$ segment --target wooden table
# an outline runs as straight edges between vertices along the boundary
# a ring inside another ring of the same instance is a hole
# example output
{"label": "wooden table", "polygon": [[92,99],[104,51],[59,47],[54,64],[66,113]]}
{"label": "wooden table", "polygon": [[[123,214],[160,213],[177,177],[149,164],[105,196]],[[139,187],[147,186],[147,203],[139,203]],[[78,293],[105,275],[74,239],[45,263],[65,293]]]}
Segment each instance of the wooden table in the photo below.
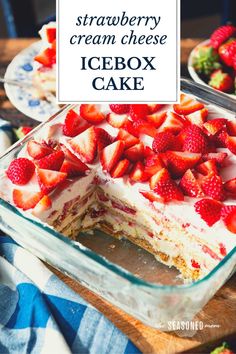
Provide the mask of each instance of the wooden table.
{"label": "wooden table", "polygon": [[[198,315],[198,319],[202,320],[209,324],[219,324],[220,328],[209,328],[198,332],[193,338],[180,338],[171,333],[164,333],[146,326],[139,321],[126,314],[122,311],[111,305],[82,286],[59,272],[53,269],[56,274],[75,291],[108,317],[121,330],[133,341],[144,354],[159,353],[167,354],[184,352],[185,351],[195,353],[207,353],[219,343],[222,343],[223,339],[227,339],[229,343],[236,345],[236,276],[233,277],[215,296],[205,307],[202,312]],[[35,39],[15,39],[13,40],[0,40],[0,75],[3,76],[7,66],[11,59],[20,51],[32,43]],[[15,109],[8,100],[1,86],[0,93],[0,116],[12,122],[13,126],[27,125],[34,126],[38,123],[26,117]],[[188,56],[192,48],[202,40],[198,39],[186,39],[181,41],[181,69],[182,75],[187,75],[186,65]]]}

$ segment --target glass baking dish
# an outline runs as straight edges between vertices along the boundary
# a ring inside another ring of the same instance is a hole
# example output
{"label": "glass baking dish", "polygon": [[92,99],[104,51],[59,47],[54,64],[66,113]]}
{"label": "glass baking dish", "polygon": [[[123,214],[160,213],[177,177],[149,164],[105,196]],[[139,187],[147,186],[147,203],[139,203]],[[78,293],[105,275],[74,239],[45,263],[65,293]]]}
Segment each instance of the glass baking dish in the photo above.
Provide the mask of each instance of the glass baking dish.
{"label": "glass baking dish", "polygon": [[[236,269],[236,247],[205,277],[193,283],[184,283],[176,270],[165,266],[156,261],[152,255],[125,240],[117,240],[94,229],[94,234],[79,233],[77,241],[71,240],[39,221],[35,221],[20,213],[15,207],[0,198],[0,228],[18,243],[47,263],[53,266],[78,281],[83,285],[149,326],[166,331],[171,330],[170,321],[191,321],[194,317],[213,296],[219,288],[223,285]],[[214,103],[219,102],[219,110],[224,106],[232,112],[236,112],[236,101],[224,95],[220,95],[205,87],[183,79],[181,80],[182,91],[193,94],[198,98],[206,103]],[[47,121],[41,124],[28,135],[10,148],[0,159],[0,170],[5,169],[11,160],[17,156],[23,145],[39,131],[53,120],[56,121],[75,105],[65,107]],[[193,332],[186,332],[185,335],[193,335]]]}

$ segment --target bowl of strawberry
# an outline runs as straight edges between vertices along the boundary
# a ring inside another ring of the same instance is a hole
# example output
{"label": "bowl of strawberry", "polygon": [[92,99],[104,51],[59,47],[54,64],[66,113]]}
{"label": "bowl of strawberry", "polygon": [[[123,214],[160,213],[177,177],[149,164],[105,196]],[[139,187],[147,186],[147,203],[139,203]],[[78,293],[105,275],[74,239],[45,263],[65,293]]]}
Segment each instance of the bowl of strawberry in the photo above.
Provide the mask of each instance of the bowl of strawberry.
{"label": "bowl of strawberry", "polygon": [[193,80],[199,83],[208,85],[215,89],[230,95],[236,99],[236,27],[232,25],[225,25],[216,29],[211,35],[209,39],[201,43],[194,48],[190,54],[188,62],[188,70]]}

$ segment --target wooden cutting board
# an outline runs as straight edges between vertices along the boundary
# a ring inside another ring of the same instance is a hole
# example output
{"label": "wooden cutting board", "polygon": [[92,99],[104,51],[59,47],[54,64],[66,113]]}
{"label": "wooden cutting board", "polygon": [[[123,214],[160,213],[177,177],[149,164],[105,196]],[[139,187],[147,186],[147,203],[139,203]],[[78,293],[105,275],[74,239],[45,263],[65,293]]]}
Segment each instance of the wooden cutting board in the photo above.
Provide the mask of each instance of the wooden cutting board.
{"label": "wooden cutting board", "polygon": [[56,275],[57,275],[76,292],[100,311],[119,328],[122,332],[126,334],[141,351],[146,354],[165,354],[180,353],[191,350],[190,353],[209,353],[215,347],[226,339],[231,345],[235,345],[234,349],[236,353],[236,274],[231,278],[224,287],[218,291],[214,297],[197,316],[195,319],[203,322],[207,327],[197,333],[191,338],[182,338],[173,333],[165,333],[154,329],[143,324],[139,321],[135,319],[96,295],[73,280],[56,270],[51,268]]}

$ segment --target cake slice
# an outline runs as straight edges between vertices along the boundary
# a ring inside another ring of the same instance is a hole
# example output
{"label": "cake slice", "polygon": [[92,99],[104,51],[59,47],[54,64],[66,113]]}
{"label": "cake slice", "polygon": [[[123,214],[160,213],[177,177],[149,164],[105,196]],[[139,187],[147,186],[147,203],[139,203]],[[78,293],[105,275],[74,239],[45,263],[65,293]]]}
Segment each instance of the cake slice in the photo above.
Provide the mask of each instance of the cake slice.
{"label": "cake slice", "polygon": [[80,231],[85,231],[97,228],[117,238],[124,237],[151,253],[161,262],[167,265],[176,267],[185,279],[196,280],[208,274],[236,245],[236,124],[232,115],[219,113],[214,107],[204,105],[193,97],[182,94],[180,104],[171,106],[167,105],[93,105],[83,104],[67,111],[44,126],[22,149],[19,155],[1,175],[1,197],[14,205],[31,218],[37,218],[68,237],[75,239]]}

